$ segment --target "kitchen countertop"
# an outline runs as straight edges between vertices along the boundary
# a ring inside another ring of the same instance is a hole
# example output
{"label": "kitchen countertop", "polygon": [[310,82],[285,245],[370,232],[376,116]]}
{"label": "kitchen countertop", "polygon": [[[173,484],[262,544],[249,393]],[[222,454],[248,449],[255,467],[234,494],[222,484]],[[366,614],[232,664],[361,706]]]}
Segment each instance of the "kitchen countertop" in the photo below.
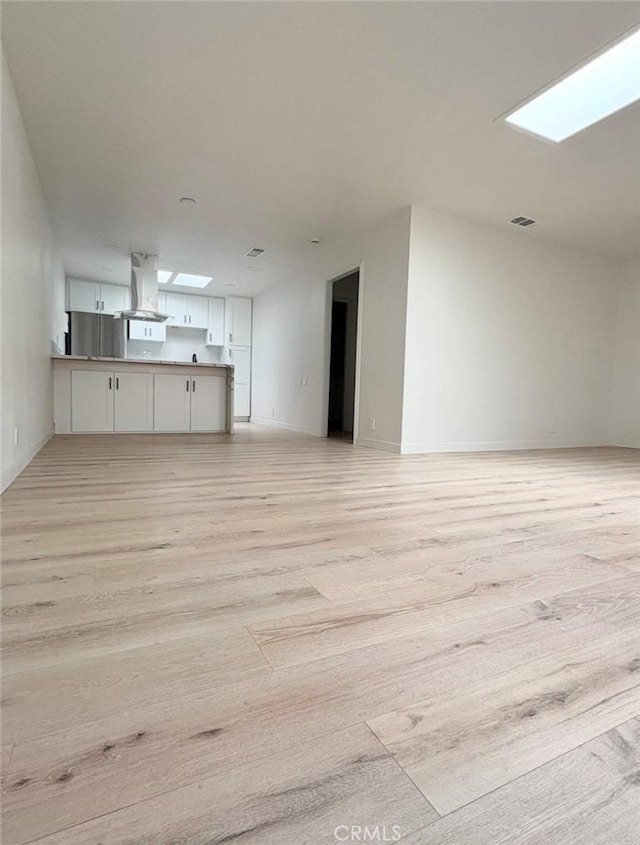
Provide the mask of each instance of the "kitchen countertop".
{"label": "kitchen countertop", "polygon": [[201,367],[224,369],[234,369],[232,364],[202,362],[180,361],[173,361],[145,358],[122,358],[91,356],[67,355],[54,355],[50,357],[55,360],[70,361],[87,361],[106,362],[122,364],[141,364],[178,366]]}

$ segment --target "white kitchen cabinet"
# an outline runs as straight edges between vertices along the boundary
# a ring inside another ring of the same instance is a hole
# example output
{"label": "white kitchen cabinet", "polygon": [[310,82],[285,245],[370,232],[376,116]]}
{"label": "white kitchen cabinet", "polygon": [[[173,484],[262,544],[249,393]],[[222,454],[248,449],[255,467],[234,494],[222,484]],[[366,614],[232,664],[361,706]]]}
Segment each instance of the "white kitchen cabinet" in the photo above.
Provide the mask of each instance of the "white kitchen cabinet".
{"label": "white kitchen cabinet", "polygon": [[188,296],[188,328],[208,329],[208,298],[203,296]]}
{"label": "white kitchen cabinet", "polygon": [[139,340],[163,343],[166,339],[166,328],[165,323],[157,323],[139,320],[129,320],[129,340]]}
{"label": "white kitchen cabinet", "polygon": [[226,380],[218,377],[191,377],[191,408],[190,431],[224,431],[226,424],[225,418],[226,398]]}
{"label": "white kitchen cabinet", "polygon": [[191,379],[186,376],[170,374],[155,374],[154,379],[154,431],[163,432],[171,432],[190,431]]}
{"label": "white kitchen cabinet", "polygon": [[228,345],[233,346],[246,346],[250,347],[252,344],[252,300],[249,298],[237,297],[228,297],[225,301],[225,322],[226,326],[225,331],[226,335],[225,340]]}
{"label": "white kitchen cabinet", "polygon": [[228,352],[229,362],[234,365],[234,417],[248,418],[250,414],[251,367],[251,347],[243,347],[234,346],[229,348]]}
{"label": "white kitchen cabinet", "polygon": [[224,333],[225,329],[224,325],[225,303],[223,298],[208,298],[208,322],[206,340],[206,346],[224,346]]}
{"label": "white kitchen cabinet", "polygon": [[113,432],[114,428],[114,378],[113,373],[89,370],[73,370],[71,374],[71,431],[81,433]]}
{"label": "white kitchen cabinet", "polygon": [[117,285],[108,285],[102,284],[100,288],[101,313],[106,314],[113,314],[120,311],[127,310],[129,304],[130,292],[128,287]]}
{"label": "white kitchen cabinet", "polygon": [[166,292],[166,299],[162,303],[166,308],[165,313],[169,315],[168,325],[184,328],[207,329],[208,325],[208,298],[203,296],[190,296],[178,293]]}
{"label": "white kitchen cabinet", "polygon": [[67,310],[92,313],[111,314],[129,308],[129,290],[126,286],[103,284],[73,279],[68,279]]}
{"label": "white kitchen cabinet", "polygon": [[153,431],[153,394],[154,386],[152,374],[147,373],[116,371],[113,376],[114,416],[114,423],[113,430],[117,432],[142,432]]}
{"label": "white kitchen cabinet", "polygon": [[100,285],[96,283],[91,283],[70,279],[68,282],[68,310],[93,313],[99,313],[100,309]]}

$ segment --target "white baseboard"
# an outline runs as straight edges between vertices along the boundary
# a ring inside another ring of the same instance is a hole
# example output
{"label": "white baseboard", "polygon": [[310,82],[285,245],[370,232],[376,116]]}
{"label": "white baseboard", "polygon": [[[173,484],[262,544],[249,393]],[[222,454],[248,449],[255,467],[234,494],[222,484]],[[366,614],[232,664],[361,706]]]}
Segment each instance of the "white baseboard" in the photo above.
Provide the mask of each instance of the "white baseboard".
{"label": "white baseboard", "polygon": [[324,436],[323,433],[311,427],[301,426],[272,419],[272,418],[265,419],[253,416],[251,416],[250,421],[257,424],[308,435],[318,437]]}
{"label": "white baseboard", "polygon": [[4,492],[18,476],[31,462],[39,452],[53,436],[53,429],[45,434],[42,438],[34,444],[16,461],[2,470],[1,487],[0,492]]}
{"label": "white baseboard", "polygon": [[617,441],[613,441],[606,444],[613,447],[622,448],[636,449],[640,449],[640,443],[636,442]]}
{"label": "white baseboard", "polygon": [[400,444],[393,442],[374,439],[357,437],[353,445],[382,450],[396,454],[401,454]]}
{"label": "white baseboard", "polygon": [[608,445],[603,440],[583,439],[573,439],[571,440],[547,440],[513,441],[442,442],[408,443],[402,444],[401,454],[414,454],[460,452],[503,451],[511,451],[545,449],[584,448]]}

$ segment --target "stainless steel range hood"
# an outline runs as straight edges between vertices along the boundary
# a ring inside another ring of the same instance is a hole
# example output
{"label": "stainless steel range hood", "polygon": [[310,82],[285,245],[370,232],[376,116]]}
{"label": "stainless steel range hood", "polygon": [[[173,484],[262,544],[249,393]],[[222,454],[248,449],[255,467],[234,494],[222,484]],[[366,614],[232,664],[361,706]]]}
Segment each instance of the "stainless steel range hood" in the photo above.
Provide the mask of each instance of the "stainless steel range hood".
{"label": "stainless steel range hood", "polygon": [[131,310],[123,311],[115,314],[117,318],[132,320],[141,320],[153,322],[165,322],[169,316],[159,312],[158,287],[158,256],[139,252],[131,252]]}

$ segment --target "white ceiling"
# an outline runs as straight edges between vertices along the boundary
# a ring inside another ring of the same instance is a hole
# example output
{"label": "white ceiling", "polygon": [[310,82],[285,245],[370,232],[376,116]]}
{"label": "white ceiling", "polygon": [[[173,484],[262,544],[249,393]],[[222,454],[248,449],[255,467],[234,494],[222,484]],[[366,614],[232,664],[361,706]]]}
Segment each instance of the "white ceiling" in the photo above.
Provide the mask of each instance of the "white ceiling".
{"label": "white ceiling", "polygon": [[[639,5],[625,2],[282,3],[224,2],[3,2],[3,43],[69,275],[127,283],[130,249],[159,253],[161,267],[214,276],[206,294],[254,293],[291,275],[310,254],[351,232],[360,231],[404,204],[419,203],[498,223],[520,213],[541,221],[526,237],[545,237],[622,260],[638,255],[640,219],[640,111],[638,103],[558,146],[509,129],[498,116],[636,24]],[[243,256],[254,245],[267,250],[254,262]],[[197,206],[180,205],[183,195],[196,197]],[[308,244],[315,235],[324,239],[320,248]]]}

